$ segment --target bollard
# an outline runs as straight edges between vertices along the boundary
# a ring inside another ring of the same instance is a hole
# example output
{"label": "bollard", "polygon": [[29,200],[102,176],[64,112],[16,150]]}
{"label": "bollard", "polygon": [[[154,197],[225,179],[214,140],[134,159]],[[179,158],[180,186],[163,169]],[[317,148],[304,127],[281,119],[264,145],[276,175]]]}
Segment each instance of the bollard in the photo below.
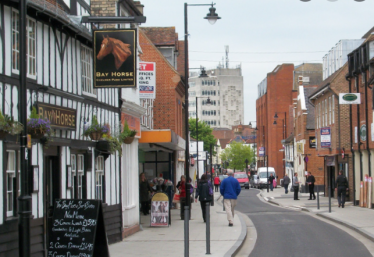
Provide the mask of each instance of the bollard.
{"label": "bollard", "polygon": [[184,245],[185,249],[184,257],[189,257],[189,217],[190,219],[189,214],[190,214],[189,207],[187,204],[184,208]]}
{"label": "bollard", "polygon": [[206,254],[211,254],[210,251],[210,204],[208,201],[206,204]]}
{"label": "bollard", "polygon": [[320,207],[319,196],[319,188],[317,185],[317,208],[319,211]]}

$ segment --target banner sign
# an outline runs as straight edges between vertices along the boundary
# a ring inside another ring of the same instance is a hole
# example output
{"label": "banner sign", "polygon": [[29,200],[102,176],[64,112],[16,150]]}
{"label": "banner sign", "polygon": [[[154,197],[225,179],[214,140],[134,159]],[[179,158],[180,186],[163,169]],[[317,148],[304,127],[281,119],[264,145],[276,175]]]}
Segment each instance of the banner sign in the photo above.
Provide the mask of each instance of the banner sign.
{"label": "banner sign", "polygon": [[259,147],[259,155],[260,157],[264,157],[265,155],[265,147]]}
{"label": "banner sign", "polygon": [[76,129],[76,122],[77,110],[60,106],[52,105],[38,102],[37,105],[38,114],[41,119],[46,119],[50,121],[50,125],[52,129],[71,130],[75,131]]}
{"label": "banner sign", "polygon": [[361,104],[360,95],[360,93],[339,93],[339,104]]}
{"label": "banner sign", "polygon": [[94,45],[93,56],[94,63],[93,72],[94,78],[93,82],[94,88],[113,88],[132,87],[136,87],[136,77],[137,73],[136,60],[136,41],[137,37],[135,29],[106,29],[104,30],[93,30],[93,41]]}
{"label": "banner sign", "polygon": [[139,63],[140,69],[138,73],[139,93],[139,97],[142,99],[155,99],[156,95],[156,63],[154,62],[141,62]]}
{"label": "banner sign", "polygon": [[168,196],[164,193],[157,193],[152,197],[151,202],[151,224],[150,222],[151,227],[160,227],[169,226],[169,220],[170,214],[169,209],[170,211],[169,204],[169,200]]}
{"label": "banner sign", "polygon": [[323,127],[325,128],[321,128],[321,147],[324,148],[330,148],[331,146],[331,131],[330,127]]}

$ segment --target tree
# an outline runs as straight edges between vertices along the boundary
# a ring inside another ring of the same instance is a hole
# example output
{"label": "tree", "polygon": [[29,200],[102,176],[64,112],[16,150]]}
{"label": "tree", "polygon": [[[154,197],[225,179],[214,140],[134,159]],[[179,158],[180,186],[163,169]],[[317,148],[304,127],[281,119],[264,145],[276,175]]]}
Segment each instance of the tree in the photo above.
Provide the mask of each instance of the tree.
{"label": "tree", "polygon": [[232,169],[245,171],[246,169],[245,159],[248,159],[248,163],[252,163],[255,159],[255,152],[253,148],[248,145],[244,145],[244,144],[239,142],[233,141],[233,142],[226,146],[226,147],[222,152],[220,156],[223,162],[227,161],[229,162],[229,166],[228,168]]}
{"label": "tree", "polygon": [[[216,145],[217,140],[216,140],[212,134],[213,129],[208,125],[201,121],[199,121],[198,124],[198,140],[204,142],[204,151],[206,151],[210,152],[210,145]],[[190,136],[196,139],[196,119],[189,118],[189,129],[191,132]],[[214,147],[213,149],[213,156],[214,154]]]}

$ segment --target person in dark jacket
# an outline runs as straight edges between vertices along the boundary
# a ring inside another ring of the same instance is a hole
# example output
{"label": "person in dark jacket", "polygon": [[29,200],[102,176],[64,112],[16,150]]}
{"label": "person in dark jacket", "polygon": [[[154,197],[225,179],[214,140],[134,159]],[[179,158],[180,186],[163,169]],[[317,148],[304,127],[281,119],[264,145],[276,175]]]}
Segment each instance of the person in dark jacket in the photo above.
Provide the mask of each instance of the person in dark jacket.
{"label": "person in dark jacket", "polygon": [[237,197],[240,193],[241,191],[241,187],[238,181],[238,180],[233,177],[233,171],[228,171],[227,175],[229,176],[221,182],[220,191],[221,195],[223,195],[224,199],[224,204],[227,215],[227,218],[229,222],[229,226],[233,226],[234,210],[235,207],[237,203]]}
{"label": "person in dark jacket", "polygon": [[149,204],[150,206],[149,192],[153,191],[145,177],[145,173],[141,173],[140,175],[139,188],[139,194],[141,206],[141,210],[145,216],[149,214]]}
{"label": "person in dark jacket", "polygon": [[268,184],[269,182],[271,191],[273,191],[274,186],[273,183],[273,182],[275,178],[272,173],[271,173],[268,179]]}
{"label": "person in dark jacket", "polygon": [[286,173],[283,179],[283,185],[285,189],[285,194],[288,194],[288,187],[290,183],[290,179]]}
{"label": "person in dark jacket", "polygon": [[195,198],[195,202],[197,202],[197,198],[199,198],[200,203],[204,222],[206,222],[206,203],[208,203],[212,201],[212,197],[214,197],[210,194],[210,190],[213,191],[212,186],[207,179],[207,177],[204,173],[201,177],[201,178],[197,187]]}
{"label": "person in dark jacket", "polygon": [[[306,181],[309,186],[309,190],[310,198],[308,200],[314,200],[316,199],[314,191],[315,178],[314,177],[311,173],[312,172],[308,172],[308,177]],[[313,195],[313,199],[312,198]]]}
{"label": "person in dark jacket", "polygon": [[338,206],[338,207],[342,206],[342,208],[344,208],[346,192],[348,189],[348,183],[347,179],[343,174],[342,170],[340,170],[336,182],[336,186],[335,190],[337,190]]}

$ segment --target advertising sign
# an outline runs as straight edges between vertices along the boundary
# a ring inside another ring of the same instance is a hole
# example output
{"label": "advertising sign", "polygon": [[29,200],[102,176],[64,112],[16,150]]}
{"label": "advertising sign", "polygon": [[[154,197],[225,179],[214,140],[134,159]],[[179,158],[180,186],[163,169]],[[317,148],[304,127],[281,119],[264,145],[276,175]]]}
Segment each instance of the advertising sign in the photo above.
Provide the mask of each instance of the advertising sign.
{"label": "advertising sign", "polygon": [[[206,151],[199,151],[199,157],[198,155],[199,161],[207,160]],[[193,158],[197,159],[197,155],[196,152],[191,152],[190,150],[191,155],[192,153]]]}
{"label": "advertising sign", "polygon": [[38,114],[41,119],[46,119],[50,121],[50,124],[51,128],[55,129],[68,130],[76,130],[76,121],[77,111],[78,110],[65,107],[47,104],[38,102],[37,104]]}
{"label": "advertising sign", "polygon": [[265,155],[265,147],[259,147],[259,155],[260,157],[264,157]]}
{"label": "advertising sign", "polygon": [[330,127],[323,127],[325,128],[321,128],[321,147],[324,148],[330,148],[331,146],[331,131]]}
{"label": "advertising sign", "polygon": [[104,30],[93,30],[93,39],[94,47],[93,53],[94,67],[93,65],[94,78],[93,82],[94,88],[113,88],[132,87],[136,87],[136,77],[137,73],[136,64],[136,41],[137,37],[135,29],[106,29]]}
{"label": "advertising sign", "polygon": [[304,147],[303,143],[297,143],[297,153],[299,154],[303,154],[304,152]]}
{"label": "advertising sign", "polygon": [[312,148],[316,148],[316,138],[314,137],[309,137],[309,147]]}
{"label": "advertising sign", "polygon": [[160,227],[169,225],[169,199],[167,195],[163,193],[157,193],[152,197],[151,204],[151,226]]}
{"label": "advertising sign", "polygon": [[339,104],[361,104],[360,95],[360,93],[339,93]]}
{"label": "advertising sign", "polygon": [[140,66],[138,74],[139,92],[139,97],[142,99],[155,99],[156,93],[156,63],[154,62],[140,62],[139,65]]}

